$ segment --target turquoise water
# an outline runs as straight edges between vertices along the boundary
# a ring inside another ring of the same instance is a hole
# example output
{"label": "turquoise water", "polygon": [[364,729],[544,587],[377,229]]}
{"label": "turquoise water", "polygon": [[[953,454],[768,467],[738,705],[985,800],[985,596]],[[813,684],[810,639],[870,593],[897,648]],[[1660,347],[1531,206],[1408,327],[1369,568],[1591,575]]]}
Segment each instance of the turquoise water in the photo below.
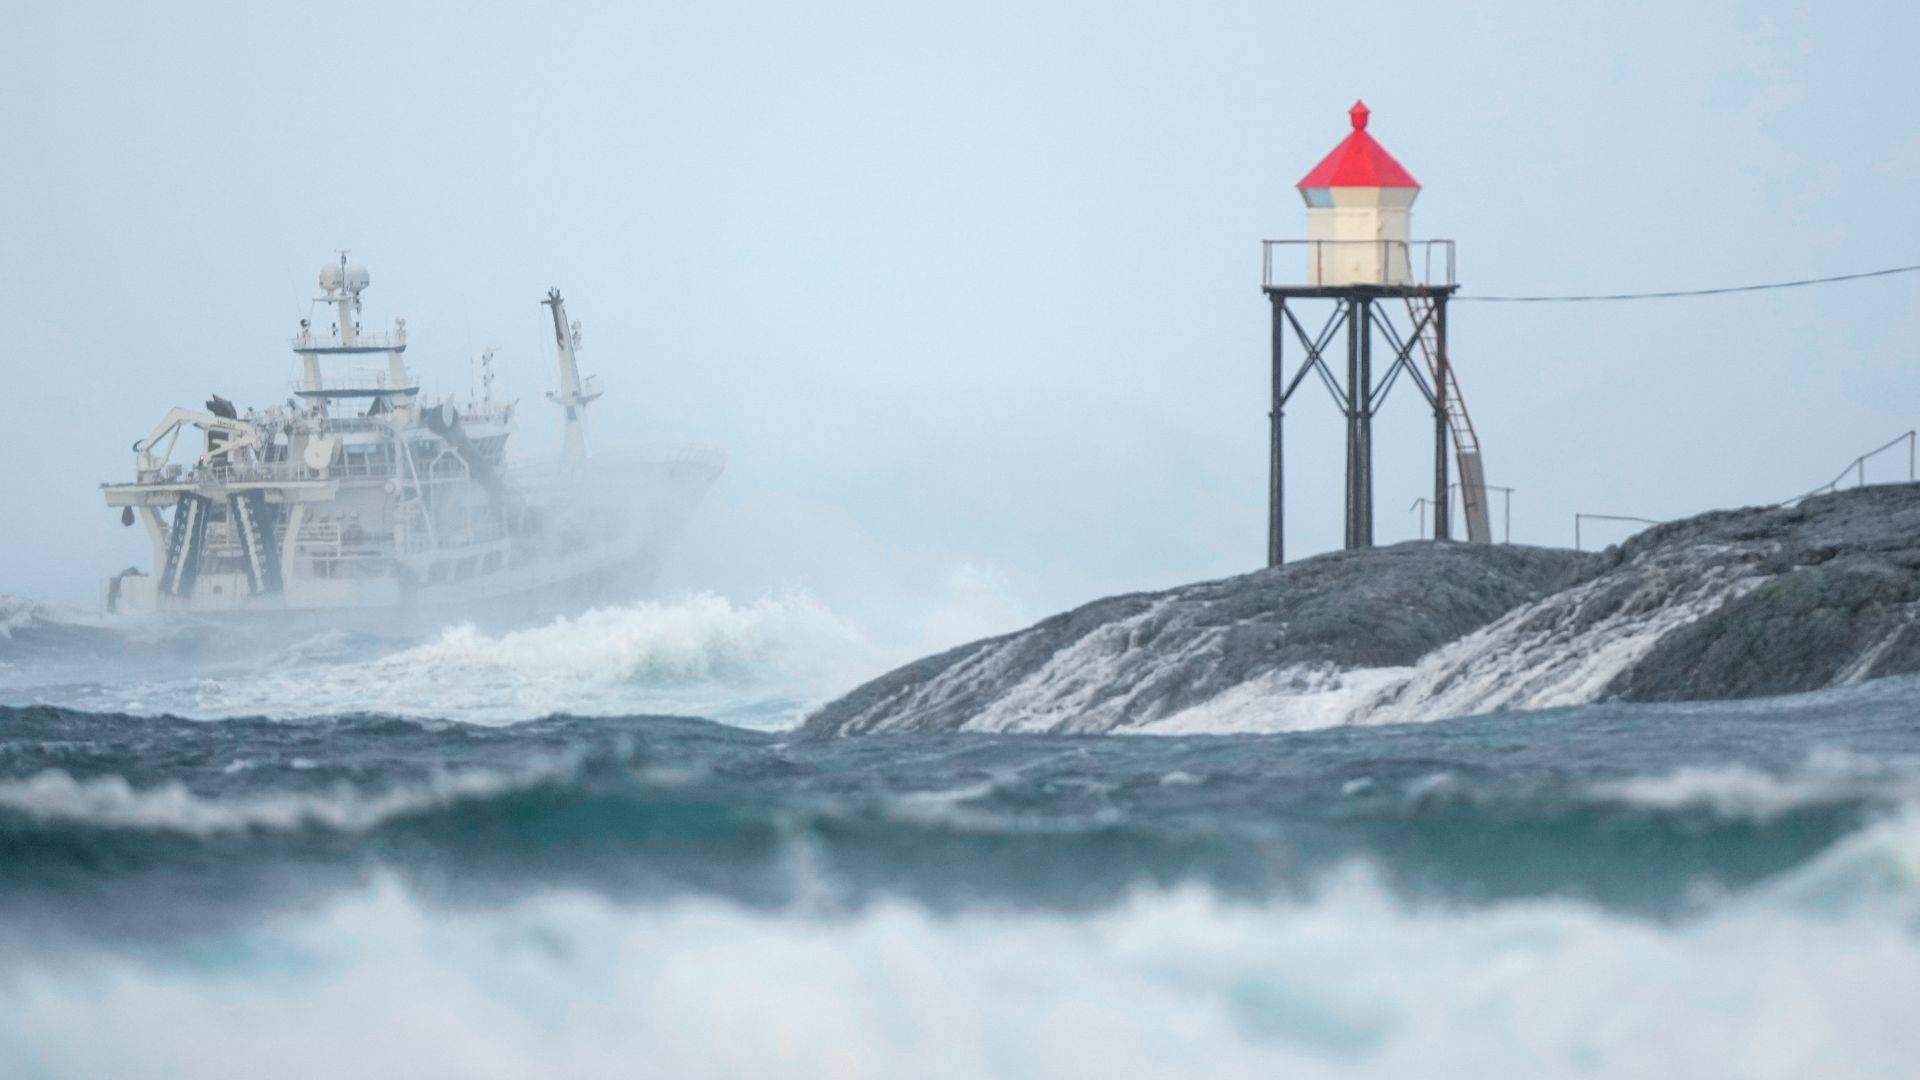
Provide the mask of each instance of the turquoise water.
{"label": "turquoise water", "polygon": [[[1920,683],[1897,679],[1792,699],[1671,706],[1612,705],[1256,737],[899,737],[807,742],[785,731],[807,693],[786,676],[812,662],[806,617],[751,646],[727,636],[727,661],[617,663],[568,714],[515,718],[463,691],[435,718],[427,687],[367,686],[368,704],[401,701],[405,715],[334,709],[302,716],[302,670],[324,668],[337,704],[356,680],[461,658],[497,639],[424,647],[355,640],[303,646],[301,669],[249,677],[73,668],[15,651],[0,716],[0,1058],[7,1076],[343,1075],[974,1076],[1904,1076],[1920,1057],[1920,775]],[[712,702],[729,722],[626,712],[628,703]]]}

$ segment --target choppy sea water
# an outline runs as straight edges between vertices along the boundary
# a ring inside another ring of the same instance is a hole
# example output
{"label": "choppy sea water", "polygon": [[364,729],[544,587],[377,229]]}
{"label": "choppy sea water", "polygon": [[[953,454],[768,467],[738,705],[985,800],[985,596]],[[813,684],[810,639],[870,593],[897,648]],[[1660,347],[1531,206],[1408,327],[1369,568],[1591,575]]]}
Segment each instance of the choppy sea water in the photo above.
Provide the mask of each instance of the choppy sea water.
{"label": "choppy sea water", "polygon": [[872,663],[857,632],[803,597],[746,605],[699,599],[614,609],[509,635],[458,628],[414,642],[330,633],[236,644],[215,636],[15,617],[0,649],[0,1068],[8,1076],[1354,1076],[1908,1076],[1920,1050],[1920,681],[1892,680],[1797,698],[1672,706],[1610,705],[1258,736],[907,736],[811,742],[788,731],[803,710]]}

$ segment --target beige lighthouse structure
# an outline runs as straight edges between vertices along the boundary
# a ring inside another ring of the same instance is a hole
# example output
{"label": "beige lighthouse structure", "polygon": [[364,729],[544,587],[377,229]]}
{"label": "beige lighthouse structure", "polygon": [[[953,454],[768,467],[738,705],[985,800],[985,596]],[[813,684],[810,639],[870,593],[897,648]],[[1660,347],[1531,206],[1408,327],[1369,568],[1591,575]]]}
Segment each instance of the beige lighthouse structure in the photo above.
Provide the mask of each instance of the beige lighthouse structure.
{"label": "beige lighthouse structure", "polygon": [[1370,110],[1358,101],[1349,110],[1352,131],[1296,185],[1307,207],[1308,284],[1316,286],[1381,285],[1412,285],[1410,210],[1421,188],[1410,173],[1367,132]]}
{"label": "beige lighthouse structure", "polygon": [[[1491,541],[1482,454],[1448,351],[1448,303],[1455,292],[1453,242],[1410,238],[1410,210],[1421,189],[1417,181],[1367,130],[1371,111],[1359,101],[1348,112],[1351,131],[1295,185],[1306,206],[1306,237],[1263,242],[1263,288],[1271,308],[1271,367],[1268,564],[1279,565],[1285,558],[1284,419],[1288,403],[1312,374],[1346,418],[1344,547],[1363,548],[1374,544],[1373,422],[1394,386],[1411,384],[1432,412],[1434,536],[1440,542],[1451,537],[1451,464],[1458,462],[1460,506],[1469,542]],[[1326,319],[1314,330],[1301,317],[1317,309]],[[1317,468],[1331,465],[1330,456],[1312,455],[1308,462]],[[1285,352],[1297,347],[1299,360],[1290,365]]]}

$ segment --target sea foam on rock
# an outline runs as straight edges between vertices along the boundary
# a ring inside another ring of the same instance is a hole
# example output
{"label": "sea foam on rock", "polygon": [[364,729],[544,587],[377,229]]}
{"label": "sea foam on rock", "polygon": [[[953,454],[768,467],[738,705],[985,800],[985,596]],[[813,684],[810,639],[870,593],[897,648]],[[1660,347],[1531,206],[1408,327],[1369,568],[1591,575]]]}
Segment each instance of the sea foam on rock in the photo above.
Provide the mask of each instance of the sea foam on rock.
{"label": "sea foam on rock", "polygon": [[1224,580],[1101,600],[1018,631],[928,657],[867,683],[808,717],[805,731],[823,735],[895,731],[1166,732],[1291,730],[1348,723],[1422,720],[1503,709],[1552,707],[1601,700],[1725,699],[1802,691],[1920,669],[1920,484],[1861,488],[1782,507],[1715,512],[1655,527],[1600,555],[1524,547],[1413,542],[1364,551],[1335,553]]}

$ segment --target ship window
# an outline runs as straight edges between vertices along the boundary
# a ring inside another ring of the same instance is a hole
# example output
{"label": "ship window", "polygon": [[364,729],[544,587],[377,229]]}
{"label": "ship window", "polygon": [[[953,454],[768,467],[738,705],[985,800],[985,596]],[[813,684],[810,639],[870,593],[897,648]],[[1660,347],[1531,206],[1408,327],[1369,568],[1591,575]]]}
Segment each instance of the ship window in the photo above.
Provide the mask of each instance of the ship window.
{"label": "ship window", "polygon": [[1330,188],[1301,188],[1301,193],[1307,206],[1311,208],[1328,208],[1334,206]]}
{"label": "ship window", "polygon": [[499,570],[502,559],[501,553],[497,550],[486,555],[482,564],[482,573],[491,574]]}

